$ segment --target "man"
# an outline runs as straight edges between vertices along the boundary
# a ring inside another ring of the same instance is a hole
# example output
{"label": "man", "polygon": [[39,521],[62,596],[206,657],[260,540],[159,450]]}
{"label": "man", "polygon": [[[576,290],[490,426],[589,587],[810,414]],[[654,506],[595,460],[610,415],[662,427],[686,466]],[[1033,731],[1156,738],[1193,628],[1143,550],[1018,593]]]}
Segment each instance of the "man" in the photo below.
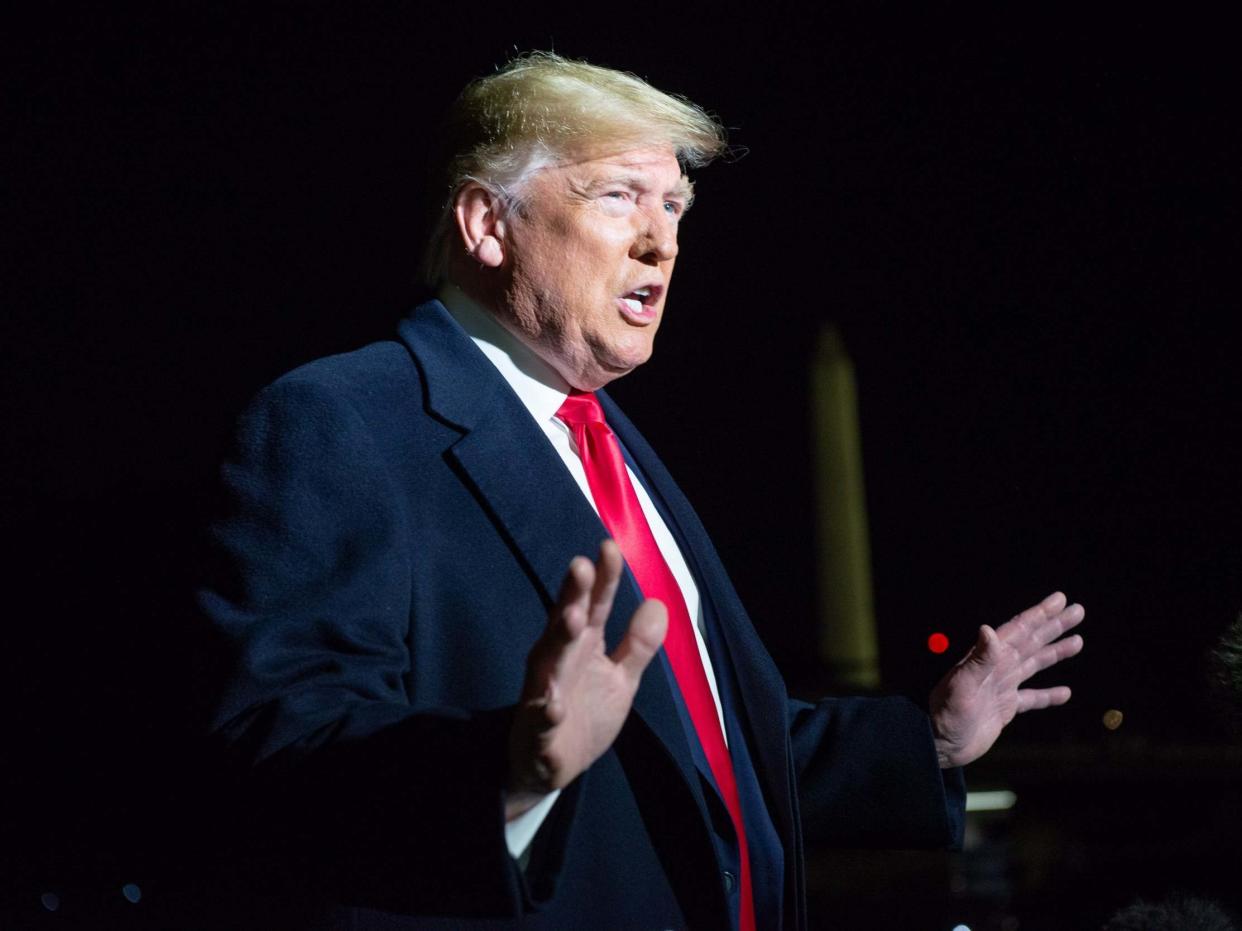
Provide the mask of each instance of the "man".
{"label": "man", "polygon": [[428,254],[429,276],[440,294],[401,323],[399,339],[310,364],[269,386],[242,419],[236,453],[223,472],[232,510],[216,527],[222,572],[202,593],[203,608],[231,647],[234,667],[218,715],[220,732],[277,787],[289,820],[325,860],[334,895],[355,908],[349,927],[445,926],[803,928],[802,832],[850,843],[946,846],[959,837],[962,788],[956,768],[983,753],[1017,711],[1066,702],[1068,689],[1019,690],[1022,680],[1081,649],[1078,636],[1056,640],[1083,616],[1058,593],[996,630],[984,627],[973,651],[934,691],[930,716],[902,699],[790,702],[694,512],[637,431],[600,389],[649,359],[678,251],[678,224],[693,196],[683,168],[704,164],[724,148],[721,127],[697,108],[625,74],[547,55],[529,55],[465,89],[449,119],[447,201]]}

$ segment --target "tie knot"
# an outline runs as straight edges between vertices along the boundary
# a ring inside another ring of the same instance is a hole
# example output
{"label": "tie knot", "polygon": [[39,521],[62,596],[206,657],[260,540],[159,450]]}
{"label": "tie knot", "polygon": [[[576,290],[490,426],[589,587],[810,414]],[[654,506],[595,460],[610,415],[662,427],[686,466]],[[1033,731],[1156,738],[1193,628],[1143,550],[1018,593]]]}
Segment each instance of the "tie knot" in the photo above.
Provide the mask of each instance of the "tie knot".
{"label": "tie knot", "polygon": [[570,426],[583,425],[593,423],[606,424],[601,406],[593,393],[575,391],[570,393],[557,412],[557,416]]}

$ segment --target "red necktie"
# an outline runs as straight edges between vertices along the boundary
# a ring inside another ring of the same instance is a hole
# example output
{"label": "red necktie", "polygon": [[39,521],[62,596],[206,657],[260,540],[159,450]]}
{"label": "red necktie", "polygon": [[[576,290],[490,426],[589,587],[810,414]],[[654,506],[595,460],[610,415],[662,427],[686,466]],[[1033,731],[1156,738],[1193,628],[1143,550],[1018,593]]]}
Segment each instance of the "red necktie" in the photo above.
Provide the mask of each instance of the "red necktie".
{"label": "red necktie", "polygon": [[593,393],[572,392],[556,414],[572,431],[600,517],[621,550],[645,597],[661,600],[668,610],[668,625],[664,648],[715,780],[734,825],[740,848],[740,931],[752,931],[755,927],[748,849],[734,772],[683,594],[656,543],[628,475],[618,441],[606,423],[598,401]]}

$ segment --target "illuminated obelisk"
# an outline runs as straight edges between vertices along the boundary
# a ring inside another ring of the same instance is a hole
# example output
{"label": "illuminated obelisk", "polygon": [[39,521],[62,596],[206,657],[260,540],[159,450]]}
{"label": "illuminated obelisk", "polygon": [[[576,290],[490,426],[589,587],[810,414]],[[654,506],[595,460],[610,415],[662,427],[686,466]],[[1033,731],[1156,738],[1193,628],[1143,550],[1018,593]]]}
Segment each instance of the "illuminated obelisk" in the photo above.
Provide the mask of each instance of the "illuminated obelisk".
{"label": "illuminated obelisk", "polygon": [[877,689],[880,681],[870,562],[870,552],[854,369],[838,330],[830,324],[822,327],[812,370],[812,399],[818,519],[820,606],[820,653],[836,685],[861,689]]}

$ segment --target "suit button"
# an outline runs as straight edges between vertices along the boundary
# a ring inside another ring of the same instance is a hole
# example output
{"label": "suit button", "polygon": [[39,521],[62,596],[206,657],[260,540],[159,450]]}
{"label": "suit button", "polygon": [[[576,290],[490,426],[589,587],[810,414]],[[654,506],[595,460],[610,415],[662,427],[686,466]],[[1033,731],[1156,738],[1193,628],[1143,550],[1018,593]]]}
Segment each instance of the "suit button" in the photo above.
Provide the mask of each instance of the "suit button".
{"label": "suit button", "polygon": [[731,894],[734,890],[736,886],[736,880],[733,874],[728,871],[723,871],[723,881],[725,890],[727,894]]}

